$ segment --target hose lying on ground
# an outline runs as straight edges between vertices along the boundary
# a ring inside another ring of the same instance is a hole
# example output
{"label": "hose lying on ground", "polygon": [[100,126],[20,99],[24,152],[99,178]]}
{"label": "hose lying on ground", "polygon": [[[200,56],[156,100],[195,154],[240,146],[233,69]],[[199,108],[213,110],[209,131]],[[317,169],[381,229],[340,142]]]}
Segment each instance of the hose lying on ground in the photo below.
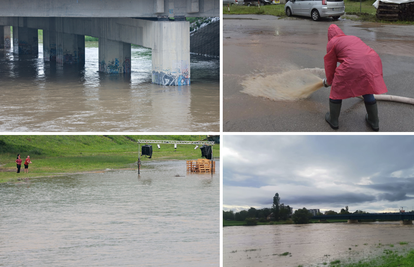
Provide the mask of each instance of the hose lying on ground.
{"label": "hose lying on ground", "polygon": [[[414,105],[414,99],[412,98],[398,96],[392,95],[374,95],[376,100],[385,101],[391,101],[396,102],[409,104]],[[363,99],[363,97],[361,95],[359,98]]]}

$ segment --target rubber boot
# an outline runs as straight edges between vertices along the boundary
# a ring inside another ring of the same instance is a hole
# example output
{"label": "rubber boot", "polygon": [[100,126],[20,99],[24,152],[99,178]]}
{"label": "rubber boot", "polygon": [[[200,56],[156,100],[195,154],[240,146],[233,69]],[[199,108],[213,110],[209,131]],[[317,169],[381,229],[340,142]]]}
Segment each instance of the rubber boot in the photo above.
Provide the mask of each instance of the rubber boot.
{"label": "rubber boot", "polygon": [[327,112],[325,116],[325,119],[331,127],[332,129],[336,129],[335,130],[339,128],[338,118],[339,118],[342,102],[338,103],[335,103],[330,100],[329,102],[330,112]]}
{"label": "rubber boot", "polygon": [[365,117],[366,118],[366,122],[371,126],[372,130],[377,131],[379,131],[379,125],[378,110],[376,101],[371,103],[364,102],[366,107],[367,113]]}

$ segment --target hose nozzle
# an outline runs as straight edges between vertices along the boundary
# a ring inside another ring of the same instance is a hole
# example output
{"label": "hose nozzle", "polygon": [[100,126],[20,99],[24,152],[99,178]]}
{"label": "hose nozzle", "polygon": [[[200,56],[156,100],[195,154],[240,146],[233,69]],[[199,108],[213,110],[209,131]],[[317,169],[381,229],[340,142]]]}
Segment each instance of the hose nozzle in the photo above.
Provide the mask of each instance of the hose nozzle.
{"label": "hose nozzle", "polygon": [[331,86],[327,84],[327,81],[325,77],[323,80],[323,85],[324,87],[328,87]]}

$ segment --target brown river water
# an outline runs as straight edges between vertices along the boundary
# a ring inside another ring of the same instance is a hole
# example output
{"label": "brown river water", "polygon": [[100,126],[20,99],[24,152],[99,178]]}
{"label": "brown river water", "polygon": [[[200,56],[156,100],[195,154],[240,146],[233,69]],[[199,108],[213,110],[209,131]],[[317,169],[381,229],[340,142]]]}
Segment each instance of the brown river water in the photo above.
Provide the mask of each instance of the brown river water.
{"label": "brown river water", "polygon": [[[136,171],[110,171],[103,173],[71,174],[59,177],[33,178],[28,182],[0,184],[0,266],[181,266],[219,266],[220,235],[219,226],[220,181],[218,171],[214,174],[204,174],[186,173],[186,161],[166,161],[164,162],[145,162],[139,178]],[[215,165],[219,167],[219,160]]]}
{"label": "brown river water", "polygon": [[159,86],[151,83],[151,49],[132,47],[132,73],[128,75],[111,75],[98,73],[98,47],[86,47],[86,62],[84,66],[71,66],[59,67],[52,63],[43,63],[42,45],[39,45],[39,57],[25,57],[13,55],[10,50],[0,50],[0,132],[51,132],[55,131],[68,132],[72,131],[93,132],[122,132],[126,131],[151,132],[219,131],[219,60],[191,55],[191,85],[176,87]]}
{"label": "brown river water", "polygon": [[[384,223],[365,223],[355,224],[339,223],[296,225],[269,225],[248,227],[242,226],[223,227],[223,261],[225,267],[236,266],[275,266],[279,267],[316,266],[324,266],[339,259],[342,263],[353,262],[383,254],[385,250],[398,251],[402,253],[414,247],[414,225],[401,225],[397,222],[388,222]],[[400,242],[408,242],[401,246]]]}

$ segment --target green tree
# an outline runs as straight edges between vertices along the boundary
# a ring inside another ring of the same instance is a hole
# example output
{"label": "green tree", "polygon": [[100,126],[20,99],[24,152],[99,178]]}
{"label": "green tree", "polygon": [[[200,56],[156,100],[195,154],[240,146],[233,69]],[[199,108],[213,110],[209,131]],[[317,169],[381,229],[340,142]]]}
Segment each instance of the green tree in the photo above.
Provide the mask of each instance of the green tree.
{"label": "green tree", "polygon": [[235,217],[237,221],[244,221],[247,217],[247,213],[248,215],[247,211],[243,210],[244,211],[241,211],[235,214]]}
{"label": "green tree", "polygon": [[299,209],[295,211],[295,212],[292,216],[292,220],[293,220],[295,224],[305,224],[309,223],[309,221],[312,216],[312,214],[305,208],[301,209]]}
{"label": "green tree", "polygon": [[272,210],[274,217],[274,218],[277,222],[279,219],[280,202],[280,198],[278,193],[276,193],[273,199],[273,203]]}
{"label": "green tree", "polygon": [[257,217],[256,214],[257,210],[255,208],[251,207],[248,211],[247,213],[249,214],[247,216],[251,218],[255,218]]}
{"label": "green tree", "polygon": [[328,210],[330,211],[325,211],[325,215],[337,215],[338,213],[332,210]]}
{"label": "green tree", "polygon": [[291,214],[291,209],[289,205],[285,206],[282,202],[282,204],[280,204],[279,213],[279,218],[282,220],[287,220]]}
{"label": "green tree", "polygon": [[233,220],[235,219],[235,215],[234,215],[233,211],[223,211],[223,220]]}
{"label": "green tree", "polygon": [[246,225],[250,226],[257,225],[257,221],[256,218],[247,218],[245,219]]}

